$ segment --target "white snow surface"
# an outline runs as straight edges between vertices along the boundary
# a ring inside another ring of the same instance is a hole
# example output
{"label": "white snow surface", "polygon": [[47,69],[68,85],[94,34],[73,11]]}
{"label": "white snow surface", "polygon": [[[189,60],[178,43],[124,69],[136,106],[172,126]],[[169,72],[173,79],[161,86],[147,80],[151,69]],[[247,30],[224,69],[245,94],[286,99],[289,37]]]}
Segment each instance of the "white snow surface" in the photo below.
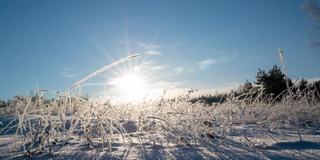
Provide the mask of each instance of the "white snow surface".
{"label": "white snow surface", "polygon": [[320,159],[320,103],[310,103],[306,101],[290,101],[286,100],[272,104],[255,102],[251,104],[240,101],[209,105],[200,103],[192,103],[182,100],[178,102],[162,101],[150,104],[146,103],[139,105],[125,105],[113,106],[109,104],[100,104],[96,105],[82,100],[72,99],[67,99],[59,101],[45,102],[29,99],[22,99],[9,108],[0,109],[0,159],[110,159],[175,159],[179,160],[198,159],[306,159]]}
{"label": "white snow surface", "polygon": [[[174,141],[166,142],[160,133],[152,132],[143,134],[135,132],[128,133],[125,137],[124,143],[120,135],[115,135],[110,148],[108,142],[104,143],[105,148],[103,149],[102,144],[99,138],[93,138],[93,147],[89,147],[88,142],[82,139],[78,139],[74,137],[69,138],[68,143],[64,144],[57,143],[56,145],[51,144],[39,153],[35,153],[30,157],[20,150],[15,152],[17,146],[21,145],[21,141],[17,141],[13,134],[3,135],[0,136],[0,159],[26,159],[30,158],[35,159],[151,159],[175,159],[179,160],[192,159],[298,159],[319,159],[320,155],[320,130],[309,130],[302,133],[303,141],[299,141],[299,137],[296,131],[292,128],[269,131],[277,141],[277,143],[262,131],[256,125],[241,125],[233,127],[226,137],[220,137],[214,138],[204,137],[202,141],[194,142]],[[131,126],[126,126],[130,129],[135,128],[135,123],[130,122]],[[146,139],[151,139],[151,141],[146,141]]]}

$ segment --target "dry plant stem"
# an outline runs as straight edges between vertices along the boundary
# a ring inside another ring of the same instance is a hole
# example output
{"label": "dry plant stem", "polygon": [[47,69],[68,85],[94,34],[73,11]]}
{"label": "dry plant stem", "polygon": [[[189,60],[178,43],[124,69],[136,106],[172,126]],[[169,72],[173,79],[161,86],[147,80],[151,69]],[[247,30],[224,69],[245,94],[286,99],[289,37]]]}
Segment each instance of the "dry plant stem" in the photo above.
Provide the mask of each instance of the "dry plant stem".
{"label": "dry plant stem", "polygon": [[77,86],[79,86],[86,81],[99,74],[110,68],[119,64],[127,61],[133,59],[137,58],[141,55],[137,54],[132,54],[134,55],[131,55],[127,57],[114,62],[109,65],[107,65],[99,69],[85,77],[81,79],[75,83],[69,88],[63,92],[62,96],[66,96],[71,90]]}
{"label": "dry plant stem", "polygon": [[[291,92],[291,88],[289,86],[289,80],[287,74],[286,65],[284,61],[284,54],[283,49],[279,49],[279,53],[280,59],[282,66],[282,70],[285,75],[286,84],[289,96],[290,95],[294,94]],[[297,119],[296,120],[296,126],[299,137],[299,140],[302,141],[302,139],[300,131],[299,123]],[[293,108],[293,104],[290,104],[292,108]]]}
{"label": "dry plant stem", "polygon": [[275,143],[277,143],[279,142],[275,139],[276,138],[272,136],[267,130],[263,128],[260,124],[256,123],[259,128],[263,130],[266,134],[272,138],[272,141],[273,139]]}

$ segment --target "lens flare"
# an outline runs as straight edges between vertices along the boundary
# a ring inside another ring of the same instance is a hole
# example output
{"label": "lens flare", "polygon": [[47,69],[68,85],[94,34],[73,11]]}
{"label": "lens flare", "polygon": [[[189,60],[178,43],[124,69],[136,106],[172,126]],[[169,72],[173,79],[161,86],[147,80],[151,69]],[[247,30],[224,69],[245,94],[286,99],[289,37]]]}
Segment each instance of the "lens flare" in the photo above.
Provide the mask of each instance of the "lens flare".
{"label": "lens flare", "polygon": [[146,95],[146,82],[143,76],[137,73],[133,72],[129,73],[124,74],[113,80],[113,84],[115,87],[119,95],[121,95],[124,100],[135,102],[143,100],[143,99]]}

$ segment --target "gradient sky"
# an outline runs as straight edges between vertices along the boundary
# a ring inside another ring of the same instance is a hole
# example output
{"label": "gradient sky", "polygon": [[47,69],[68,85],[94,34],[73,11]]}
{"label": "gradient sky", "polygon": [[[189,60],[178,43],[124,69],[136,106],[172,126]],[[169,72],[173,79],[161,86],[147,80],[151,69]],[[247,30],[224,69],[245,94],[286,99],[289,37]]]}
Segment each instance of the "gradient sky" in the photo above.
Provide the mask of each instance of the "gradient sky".
{"label": "gradient sky", "polygon": [[83,88],[85,92],[93,95],[108,89],[110,80],[123,72],[131,69],[138,70],[148,78],[149,83],[158,88],[166,87],[189,88],[221,88],[236,85],[247,80],[253,81],[259,67],[266,70],[279,63],[279,59],[277,51],[279,47],[284,48],[289,77],[293,79],[301,77],[310,78],[320,77],[320,49],[312,48],[311,42],[313,23],[311,18],[301,8],[303,1],[299,0],[229,0],[187,1],[159,0],[105,1],[37,0],[0,0],[0,53],[1,57],[0,70],[0,98],[6,99],[18,94],[27,95],[37,87],[48,89],[52,93],[65,90],[75,81],[99,68],[131,53],[141,53],[141,58],[119,66],[87,82]]}

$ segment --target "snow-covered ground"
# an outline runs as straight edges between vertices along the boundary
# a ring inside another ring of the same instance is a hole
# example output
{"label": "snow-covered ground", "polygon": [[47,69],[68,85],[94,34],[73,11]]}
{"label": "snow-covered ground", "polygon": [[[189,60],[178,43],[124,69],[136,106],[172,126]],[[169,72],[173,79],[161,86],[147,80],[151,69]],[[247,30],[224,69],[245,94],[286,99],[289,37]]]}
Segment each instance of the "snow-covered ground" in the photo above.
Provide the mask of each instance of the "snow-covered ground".
{"label": "snow-covered ground", "polygon": [[58,100],[46,103],[28,99],[20,101],[10,108],[0,109],[0,159],[115,159],[245,159],[320,159],[320,104],[306,101],[290,101],[286,100],[276,103],[255,102],[251,104],[231,101],[221,104],[208,105],[200,103],[191,103],[183,100],[178,102],[168,101],[155,102],[138,105],[124,105],[96,104],[82,100],[72,99]]}
{"label": "snow-covered ground", "polygon": [[[294,128],[281,129],[267,132],[254,125],[240,125],[233,127],[225,137],[213,137],[205,136],[203,139],[196,142],[187,142],[182,139],[179,141],[164,142],[164,139],[161,133],[153,132],[139,133],[135,132],[127,133],[124,137],[124,142],[120,135],[114,135],[110,148],[108,141],[102,145],[100,138],[93,138],[93,145],[89,146],[88,141],[75,137],[71,137],[67,143],[61,143],[52,141],[49,145],[40,152],[39,151],[32,153],[31,158],[34,159],[90,159],[94,158],[99,159],[187,159],[320,159],[320,129],[311,129],[303,132],[302,137],[303,141],[299,141],[299,136]],[[19,147],[17,152],[12,152],[19,146],[21,146],[21,141],[12,134],[0,135],[0,159],[23,159],[30,158]],[[136,127],[134,123],[131,123],[131,126],[126,127]]]}

